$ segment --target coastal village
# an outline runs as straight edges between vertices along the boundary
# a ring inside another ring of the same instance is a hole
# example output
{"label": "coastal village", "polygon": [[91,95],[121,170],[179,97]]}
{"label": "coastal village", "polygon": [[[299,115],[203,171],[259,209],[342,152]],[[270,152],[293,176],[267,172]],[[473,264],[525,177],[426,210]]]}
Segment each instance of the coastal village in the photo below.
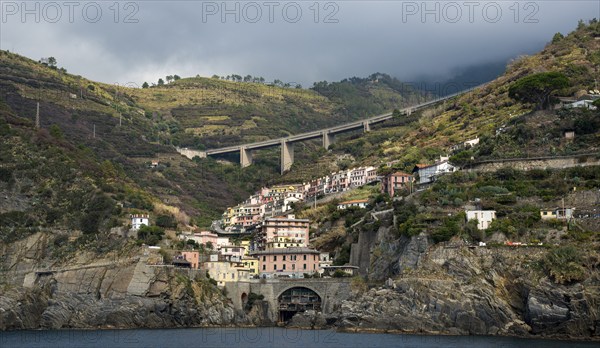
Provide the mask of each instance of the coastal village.
{"label": "coastal village", "polygon": [[[229,207],[224,211],[220,220],[213,221],[211,230],[178,232],[177,238],[185,247],[170,261],[160,257],[152,259],[151,263],[206,271],[207,276],[215,280],[220,287],[229,282],[245,281],[249,279],[347,277],[358,274],[358,267],[354,265],[334,265],[333,258],[329,252],[315,249],[311,242],[311,221],[294,216],[294,209],[305,205],[312,206],[335,196],[337,209],[366,209],[373,200],[368,198],[363,199],[341,200],[347,192],[368,185],[378,192],[393,199],[400,199],[414,192],[426,189],[441,176],[461,170],[450,162],[449,156],[442,156],[433,164],[417,164],[411,173],[390,170],[395,163],[387,163],[382,175],[375,166],[367,166],[338,171],[302,184],[284,184],[263,188],[238,205]],[[476,220],[478,230],[486,230],[496,218],[496,210],[482,210],[475,202],[464,206],[467,221]],[[574,217],[574,208],[540,208],[540,219],[569,220]],[[450,153],[477,146],[480,138],[474,138],[455,145],[448,149]],[[137,230],[143,225],[149,225],[149,215],[131,215],[132,229]],[[526,243],[506,241],[506,246],[526,246]],[[477,246],[487,246],[482,241]]]}

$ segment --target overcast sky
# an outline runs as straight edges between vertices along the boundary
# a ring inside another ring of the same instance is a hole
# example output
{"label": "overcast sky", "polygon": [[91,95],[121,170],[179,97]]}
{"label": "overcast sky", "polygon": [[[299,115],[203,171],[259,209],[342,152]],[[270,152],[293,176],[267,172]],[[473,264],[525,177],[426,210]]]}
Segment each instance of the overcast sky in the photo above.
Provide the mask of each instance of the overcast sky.
{"label": "overcast sky", "polygon": [[579,19],[600,18],[600,2],[596,0],[586,1],[427,1],[256,1],[142,1],[50,2],[1,1],[0,48],[36,59],[52,56],[69,72],[107,83],[154,82],[165,75],[196,76],[228,75],[232,74],[262,76],[268,81],[275,79],[311,86],[314,81],[334,81],[353,76],[363,77],[375,72],[388,73],[408,82],[417,76],[430,75],[442,78],[454,68],[501,60],[540,50],[556,32],[567,33],[575,28]]}

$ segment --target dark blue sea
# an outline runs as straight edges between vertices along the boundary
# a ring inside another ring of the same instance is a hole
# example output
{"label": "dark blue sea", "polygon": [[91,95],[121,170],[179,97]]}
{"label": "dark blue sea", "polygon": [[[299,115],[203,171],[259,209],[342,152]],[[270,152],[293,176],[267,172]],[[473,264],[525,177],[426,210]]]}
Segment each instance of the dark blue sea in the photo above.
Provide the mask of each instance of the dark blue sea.
{"label": "dark blue sea", "polygon": [[342,333],[329,330],[304,330],[280,328],[189,328],[191,329],[81,330],[34,331],[22,331],[0,332],[0,348],[35,347],[75,347],[79,348],[96,347],[106,348],[151,347],[195,348],[199,347],[252,348],[271,347],[275,348],[292,347],[333,347],[356,348],[385,347],[412,347],[416,348],[427,347],[452,348],[479,347],[501,348],[518,347],[531,348],[600,347],[600,342],[568,341],[481,336],[443,336],[355,333]]}

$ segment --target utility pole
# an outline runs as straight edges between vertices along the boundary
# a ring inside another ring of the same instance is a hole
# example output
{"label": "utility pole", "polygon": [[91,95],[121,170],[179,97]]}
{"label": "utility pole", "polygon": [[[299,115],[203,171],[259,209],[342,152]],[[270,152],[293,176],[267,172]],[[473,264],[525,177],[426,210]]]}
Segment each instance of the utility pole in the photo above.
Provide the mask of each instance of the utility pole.
{"label": "utility pole", "polygon": [[38,129],[40,128],[40,112],[39,114],[40,108],[40,104],[38,100],[37,104],[36,111],[35,128]]}

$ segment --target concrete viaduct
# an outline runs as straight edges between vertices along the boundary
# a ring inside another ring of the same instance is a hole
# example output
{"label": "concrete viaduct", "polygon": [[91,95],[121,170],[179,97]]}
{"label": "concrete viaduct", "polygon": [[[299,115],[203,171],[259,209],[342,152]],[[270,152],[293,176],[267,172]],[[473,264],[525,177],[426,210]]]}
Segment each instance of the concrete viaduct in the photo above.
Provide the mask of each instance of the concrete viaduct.
{"label": "concrete viaduct", "polygon": [[[179,153],[191,159],[197,156],[204,159],[208,156],[239,152],[240,156],[240,163],[241,167],[246,167],[252,165],[252,151],[278,146],[281,148],[281,173],[291,169],[294,159],[294,143],[313,139],[322,138],[323,145],[327,150],[334,141],[336,134],[347,132],[360,129],[366,132],[370,131],[371,125],[383,122],[392,118],[394,113],[387,113],[366,119],[352,122],[324,129],[322,129],[281,138],[214,149],[210,149],[205,151],[192,150],[185,148],[176,148]],[[479,86],[462,91],[400,110],[400,115],[409,115],[413,112],[421,110],[443,101],[450,99],[454,97],[471,91]]]}

